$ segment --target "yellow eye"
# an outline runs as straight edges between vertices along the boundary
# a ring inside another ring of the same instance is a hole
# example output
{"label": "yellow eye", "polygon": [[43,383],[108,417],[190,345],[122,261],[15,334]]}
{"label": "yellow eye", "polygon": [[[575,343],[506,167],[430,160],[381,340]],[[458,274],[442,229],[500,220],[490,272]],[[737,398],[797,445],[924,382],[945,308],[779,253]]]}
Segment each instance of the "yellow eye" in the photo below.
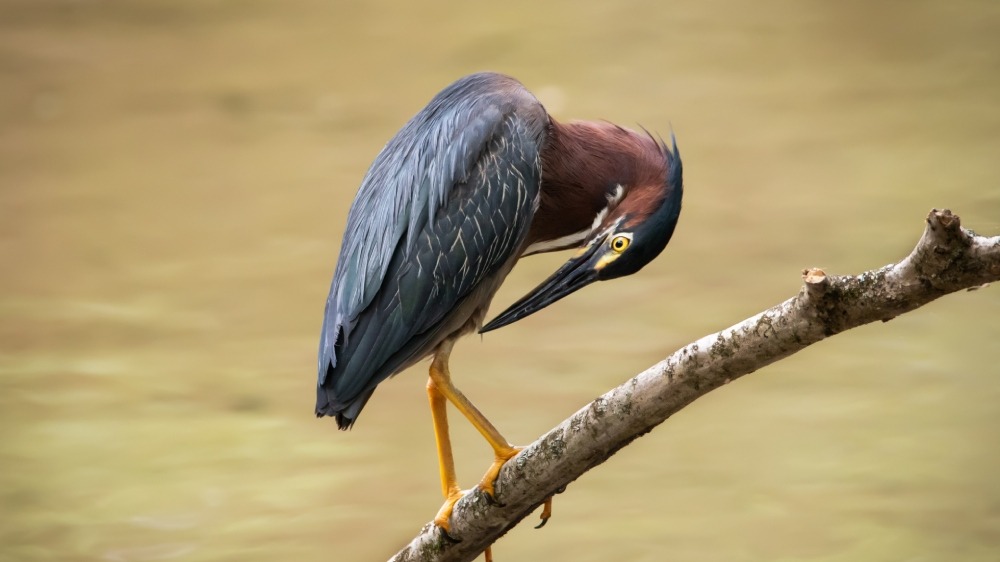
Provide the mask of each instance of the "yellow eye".
{"label": "yellow eye", "polygon": [[610,243],[610,246],[613,251],[617,253],[621,253],[625,251],[628,247],[631,241],[629,237],[622,235],[620,235],[613,238]]}

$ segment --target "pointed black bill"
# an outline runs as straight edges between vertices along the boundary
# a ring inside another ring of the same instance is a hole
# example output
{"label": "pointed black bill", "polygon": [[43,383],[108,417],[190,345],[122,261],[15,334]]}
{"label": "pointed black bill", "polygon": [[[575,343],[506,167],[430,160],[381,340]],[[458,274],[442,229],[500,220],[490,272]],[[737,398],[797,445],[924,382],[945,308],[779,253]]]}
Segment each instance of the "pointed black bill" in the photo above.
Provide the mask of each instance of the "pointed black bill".
{"label": "pointed black bill", "polygon": [[599,250],[605,246],[596,241],[583,253],[571,259],[537,287],[480,329],[479,334],[491,331],[522,319],[538,311],[589,284],[598,279],[598,271],[595,266],[601,256]]}

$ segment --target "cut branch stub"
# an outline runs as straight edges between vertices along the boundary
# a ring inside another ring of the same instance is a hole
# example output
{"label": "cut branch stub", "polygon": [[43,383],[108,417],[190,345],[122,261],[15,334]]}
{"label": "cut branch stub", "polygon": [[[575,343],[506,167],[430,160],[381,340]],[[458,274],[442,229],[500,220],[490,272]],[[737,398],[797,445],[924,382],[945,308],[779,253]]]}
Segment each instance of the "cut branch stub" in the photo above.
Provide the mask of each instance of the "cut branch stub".
{"label": "cut branch stub", "polygon": [[718,333],[708,335],[688,345],[584,407],[529,446],[504,466],[497,481],[500,504],[492,505],[479,491],[467,495],[454,506],[451,533],[462,540],[457,543],[446,542],[432,525],[426,525],[419,536],[391,559],[395,562],[470,561],[545,500],[571,482],[702,395],[839,332],[871,322],[886,321],[954,291],[981,287],[1000,279],[1000,237],[984,238],[961,228],[959,217],[948,210],[934,210],[928,215],[925,230],[912,253],[900,262],[854,276],[831,276],[819,269],[803,270],[803,286],[798,295]]}

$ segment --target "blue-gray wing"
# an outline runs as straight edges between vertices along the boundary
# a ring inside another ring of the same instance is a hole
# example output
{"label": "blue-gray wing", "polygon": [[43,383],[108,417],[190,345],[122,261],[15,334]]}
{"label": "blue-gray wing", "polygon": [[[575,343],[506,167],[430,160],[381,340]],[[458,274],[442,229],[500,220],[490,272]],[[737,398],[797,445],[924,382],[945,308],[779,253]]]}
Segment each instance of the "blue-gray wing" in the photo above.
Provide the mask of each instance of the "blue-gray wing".
{"label": "blue-gray wing", "polygon": [[342,429],[351,425],[378,383],[430,353],[438,343],[468,321],[473,298],[482,298],[481,284],[505,273],[527,234],[537,200],[541,172],[539,155],[548,120],[536,99],[513,79],[493,74],[477,74],[460,80],[440,93],[387,144],[370,167],[350,211],[347,227],[326,308],[320,347],[316,415],[335,415]]}

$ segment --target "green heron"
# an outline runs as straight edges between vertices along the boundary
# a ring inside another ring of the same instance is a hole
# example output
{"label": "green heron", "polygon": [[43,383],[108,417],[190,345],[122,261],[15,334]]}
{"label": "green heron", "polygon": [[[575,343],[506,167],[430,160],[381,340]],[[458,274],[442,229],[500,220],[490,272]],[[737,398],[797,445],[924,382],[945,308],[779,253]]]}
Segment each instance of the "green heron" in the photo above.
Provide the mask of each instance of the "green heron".
{"label": "green heron", "polygon": [[[440,92],[387,143],[368,171],[352,204],[325,311],[318,359],[317,416],[334,416],[340,429],[350,429],[379,383],[426,357],[433,356],[427,384],[445,502],[433,521],[447,534],[452,507],[463,494],[456,481],[446,415],[446,401],[452,403],[488,441],[496,457],[478,486],[492,498],[499,469],[521,449],[512,446],[453,384],[447,363],[454,343],[461,335],[497,329],[534,313],[590,283],[633,274],[661,253],[671,237],[682,207],[682,163],[674,141],[671,149],[660,139],[604,122],[556,122],[522,83],[501,74],[481,73],[463,77]],[[541,284],[486,325],[482,323],[494,295],[516,262],[523,256],[579,247],[580,251]]]}

